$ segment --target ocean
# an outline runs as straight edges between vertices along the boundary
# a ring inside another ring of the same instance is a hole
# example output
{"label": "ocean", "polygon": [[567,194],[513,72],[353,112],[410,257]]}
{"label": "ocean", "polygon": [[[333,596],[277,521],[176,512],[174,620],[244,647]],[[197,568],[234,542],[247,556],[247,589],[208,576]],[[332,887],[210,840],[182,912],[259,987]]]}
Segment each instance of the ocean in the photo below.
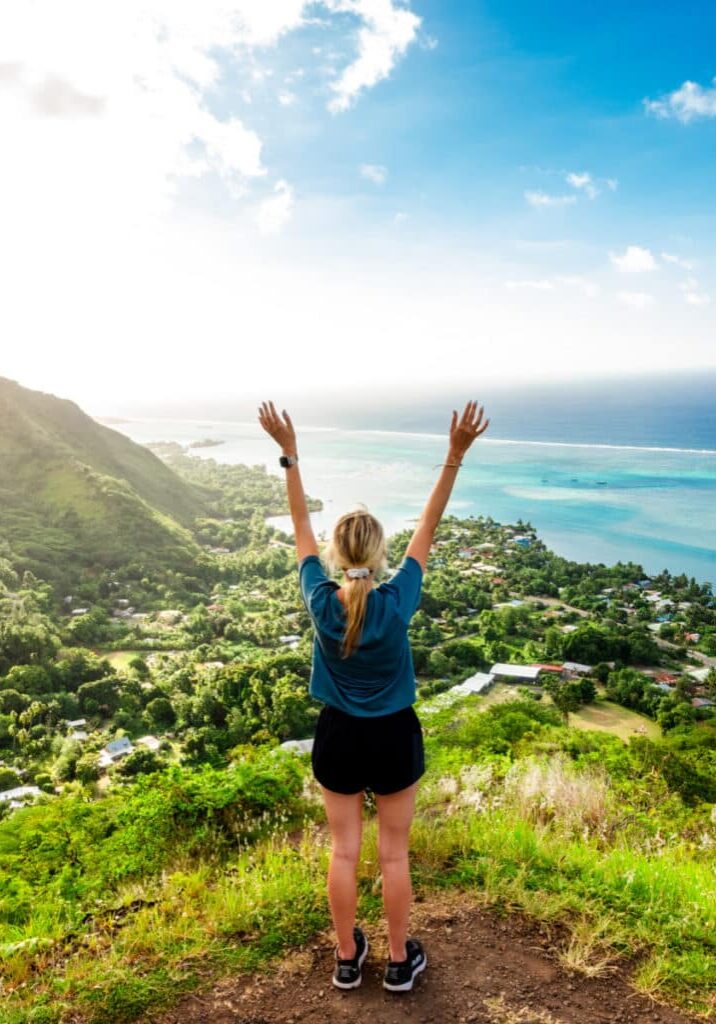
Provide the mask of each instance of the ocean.
{"label": "ocean", "polygon": [[[557,414],[546,416],[544,400],[514,396],[511,416],[509,400],[467,395],[479,399],[492,419],[488,431],[474,442],[459,473],[445,514],[487,516],[504,523],[530,522],[546,545],[558,554],[583,563],[636,562],[650,575],[665,569],[716,585],[716,457],[715,377],[710,381],[704,377],[681,388],[671,402],[647,387],[611,387],[609,402],[597,389],[564,391]],[[435,417],[427,415],[424,429],[397,429],[386,414],[379,428],[310,426],[306,412],[299,418],[292,407],[288,409],[297,428],[302,478],[307,494],[324,500],[324,511],[312,514],[316,534],[328,536],[337,516],[362,502],[381,520],[388,534],[412,525],[424,507],[446,453],[447,431],[435,432]],[[230,421],[224,418],[160,418],[137,417],[113,426],[139,443],[172,440],[183,444],[209,437],[224,442],[218,446],[194,450],[198,456],[267,467],[270,472],[282,477],[277,448],[255,420]],[[292,529],[289,516],[269,520],[288,532]],[[443,419],[449,425],[451,402]]]}

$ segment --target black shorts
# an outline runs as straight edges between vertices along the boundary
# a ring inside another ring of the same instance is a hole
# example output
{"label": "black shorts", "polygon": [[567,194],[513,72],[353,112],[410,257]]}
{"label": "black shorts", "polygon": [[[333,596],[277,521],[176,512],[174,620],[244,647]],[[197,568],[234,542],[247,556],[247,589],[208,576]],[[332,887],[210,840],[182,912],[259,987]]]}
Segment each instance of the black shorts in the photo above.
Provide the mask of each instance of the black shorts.
{"label": "black shorts", "polygon": [[424,774],[425,768],[422,726],[414,709],[410,706],[388,715],[371,717],[355,716],[329,705],[324,705],[318,717],[312,753],[313,773],[318,782],[330,791],[345,794],[355,794],[367,789],[378,795],[385,795],[399,791],[411,785]]}

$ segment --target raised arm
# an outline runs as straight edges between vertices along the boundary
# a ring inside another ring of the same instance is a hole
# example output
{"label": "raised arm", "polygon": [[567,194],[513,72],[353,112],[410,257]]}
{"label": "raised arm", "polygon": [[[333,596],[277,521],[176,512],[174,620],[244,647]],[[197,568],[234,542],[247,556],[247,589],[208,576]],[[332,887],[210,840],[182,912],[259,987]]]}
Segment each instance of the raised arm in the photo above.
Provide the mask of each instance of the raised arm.
{"label": "raised arm", "polygon": [[[308,511],[298,464],[296,463],[285,469],[288,502],[293,523],[297,554],[298,562],[308,555],[319,553]],[[283,420],[277,415],[273,402],[263,402],[259,410],[259,423],[281,448],[283,455],[297,457],[298,453],[295,431],[291,420],[287,412],[283,409]]]}
{"label": "raised arm", "polygon": [[483,406],[479,407],[476,415],[477,403],[472,401],[467,403],[461,419],[458,421],[457,411],[453,410],[447,458],[441,469],[440,475],[429,497],[423,512],[405,553],[419,562],[424,573],[435,532],[449,499],[463,457],[475,439],[485,431],[490,421],[486,419],[482,424]]}

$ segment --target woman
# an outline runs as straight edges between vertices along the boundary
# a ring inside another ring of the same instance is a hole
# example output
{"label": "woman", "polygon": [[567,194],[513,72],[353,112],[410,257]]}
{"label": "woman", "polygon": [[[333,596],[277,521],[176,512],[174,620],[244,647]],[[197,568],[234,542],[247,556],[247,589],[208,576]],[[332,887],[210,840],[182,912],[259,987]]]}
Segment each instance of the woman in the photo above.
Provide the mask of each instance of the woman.
{"label": "woman", "polygon": [[453,410],[447,457],[396,574],[374,588],[374,576],[388,566],[383,526],[364,508],[339,517],[325,554],[331,572],[344,571],[342,585],[324,572],[307,510],[299,469],[295,429],[285,409],[280,419],[271,401],[259,407],[259,423],[281,447],[298,558],[301,593],[315,629],[309,694],[324,703],[317,723],[312,755],[313,772],[320,786],[332,839],[332,851],[328,876],[328,897],[337,940],[333,985],[344,990],[358,987],[369,946],[362,929],[355,925],[357,899],[356,870],[361,847],[363,798],[366,788],[373,791],[377,808],[383,899],[388,925],[390,954],[382,985],[390,991],[410,991],[415,977],[428,964],[421,942],[407,936],[412,895],[408,850],[418,780],[425,771],[422,729],[412,704],[416,701],[415,674],[406,630],[419,602],[423,576],[435,532],[449,498],[462,458],[472,443],[488,427],[489,419],[482,423],[483,407],[468,401],[461,418]]}

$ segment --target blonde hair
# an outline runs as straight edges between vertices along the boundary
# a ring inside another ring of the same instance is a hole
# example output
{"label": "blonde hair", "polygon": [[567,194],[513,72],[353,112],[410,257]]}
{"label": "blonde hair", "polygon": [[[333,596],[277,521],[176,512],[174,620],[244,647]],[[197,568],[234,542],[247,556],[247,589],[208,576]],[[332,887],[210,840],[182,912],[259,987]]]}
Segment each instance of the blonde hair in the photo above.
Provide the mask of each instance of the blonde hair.
{"label": "blonde hair", "polygon": [[385,537],[382,524],[363,506],[359,509],[347,513],[340,517],[335,524],[332,537],[327,546],[324,555],[326,562],[332,573],[354,567],[366,566],[374,570],[371,575],[355,578],[347,577],[343,585],[345,593],[346,627],[341,649],[341,657],[345,659],[353,653],[359,643],[364,622],[368,598],[376,573],[387,569],[387,553]]}

